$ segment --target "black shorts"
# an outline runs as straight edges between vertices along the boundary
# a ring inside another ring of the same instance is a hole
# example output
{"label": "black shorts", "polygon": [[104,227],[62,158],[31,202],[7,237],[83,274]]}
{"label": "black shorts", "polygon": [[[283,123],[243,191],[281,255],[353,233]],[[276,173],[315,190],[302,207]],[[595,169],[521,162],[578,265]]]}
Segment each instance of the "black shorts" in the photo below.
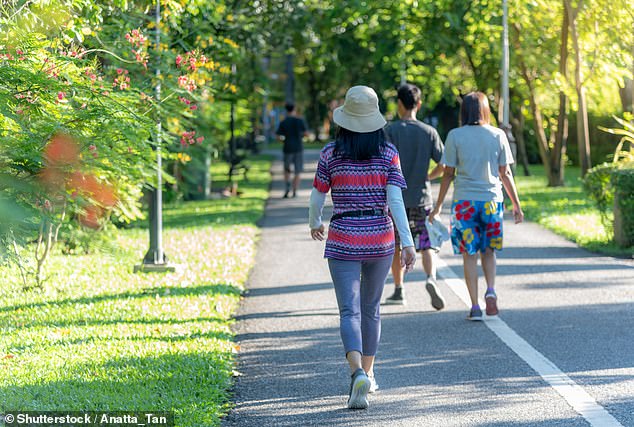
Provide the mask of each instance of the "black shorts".
{"label": "black shorts", "polygon": [[293,165],[294,170],[294,174],[300,174],[303,170],[303,153],[301,150],[300,152],[290,153],[284,153],[284,171],[290,174],[291,170],[291,165]]}

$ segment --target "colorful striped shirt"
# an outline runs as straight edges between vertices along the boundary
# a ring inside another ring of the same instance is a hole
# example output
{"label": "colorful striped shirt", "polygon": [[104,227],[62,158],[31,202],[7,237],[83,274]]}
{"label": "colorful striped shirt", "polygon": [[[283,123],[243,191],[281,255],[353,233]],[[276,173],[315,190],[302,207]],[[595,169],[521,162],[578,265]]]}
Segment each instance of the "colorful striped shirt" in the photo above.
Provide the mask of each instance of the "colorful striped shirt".
{"label": "colorful striped shirt", "polygon": [[[406,185],[400,166],[398,152],[392,144],[388,143],[381,156],[361,161],[355,161],[334,154],[335,143],[331,142],[322,149],[313,185],[319,192],[326,193],[330,190],[335,214],[351,211],[377,209],[387,212],[387,185],[390,184],[405,189]],[[346,217],[332,221],[329,227],[324,258],[344,260],[363,260],[393,255],[395,245],[393,223],[387,214],[379,216]]]}

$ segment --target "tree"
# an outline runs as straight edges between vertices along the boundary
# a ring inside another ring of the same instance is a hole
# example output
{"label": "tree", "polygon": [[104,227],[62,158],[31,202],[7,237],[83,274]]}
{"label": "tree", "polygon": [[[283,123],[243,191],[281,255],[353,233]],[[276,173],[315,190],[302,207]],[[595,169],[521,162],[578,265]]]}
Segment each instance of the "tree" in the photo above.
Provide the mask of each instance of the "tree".
{"label": "tree", "polygon": [[578,0],[575,6],[571,0],[564,0],[564,12],[567,18],[573,46],[575,67],[574,74],[574,85],[577,97],[577,138],[581,171],[583,177],[591,167],[590,147],[588,117],[585,82],[583,76],[582,49],[580,45],[580,37],[578,25],[578,17],[580,12],[584,6],[583,0]]}

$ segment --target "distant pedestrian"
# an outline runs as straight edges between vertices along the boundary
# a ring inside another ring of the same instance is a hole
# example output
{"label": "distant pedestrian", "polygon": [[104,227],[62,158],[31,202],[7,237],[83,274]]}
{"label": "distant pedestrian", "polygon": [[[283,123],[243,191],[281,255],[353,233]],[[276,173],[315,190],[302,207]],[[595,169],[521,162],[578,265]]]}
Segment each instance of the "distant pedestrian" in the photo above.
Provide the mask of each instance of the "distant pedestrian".
{"label": "distant pedestrian", "polygon": [[[385,129],[388,139],[398,149],[402,169],[408,188],[403,190],[403,197],[410,228],[416,249],[421,252],[423,268],[427,276],[425,286],[431,298],[431,304],[437,310],[444,309],[445,303],[436,283],[436,273],[430,241],[425,223],[433,205],[430,180],[441,176],[444,167],[440,163],[443,152],[443,143],[437,131],[432,127],[418,120],[416,114],[421,105],[421,90],[413,84],[404,84],[399,87],[397,94],[399,120],[392,123]],[[385,304],[405,304],[403,288],[404,272],[400,263],[400,251],[397,244],[392,270],[395,288],[393,295],[386,299]],[[438,164],[428,175],[429,166],[432,159]],[[396,235],[398,244],[398,232]]]}
{"label": "distant pedestrian", "polygon": [[348,409],[364,409],[368,407],[367,394],[377,389],[373,368],[380,336],[380,301],[386,277],[391,265],[395,246],[393,222],[387,214],[388,206],[401,236],[401,263],[409,271],[414,264],[416,257],[402,199],[402,190],[407,186],[401,172],[398,153],[395,147],[386,141],[383,129],[386,123],[378,108],[378,98],[373,89],[365,86],[356,86],[348,89],[343,106],[334,110],[334,121],[339,127],[336,140],[326,145],[321,151],[310,200],[309,221],[312,239],[322,241],[326,235],[321,216],[326,196],[330,190],[334,208],[328,231],[325,252],[334,286],[340,313],[340,331],[346,355],[352,374],[348,403]]}
{"label": "distant pedestrian", "polygon": [[285,185],[286,183],[284,198],[288,198],[291,191],[291,165],[293,169],[294,176],[292,182],[292,196],[296,198],[300,180],[300,175],[303,170],[303,146],[302,139],[307,136],[307,127],[304,120],[297,115],[294,104],[288,103],[284,106],[288,114],[280,123],[276,132],[283,142],[284,170]]}
{"label": "distant pedestrian", "polygon": [[485,298],[487,315],[498,315],[497,298],[495,290],[496,262],[495,250],[502,250],[503,236],[503,185],[511,200],[515,223],[521,223],[524,217],[510,167],[514,160],[504,131],[490,125],[490,109],[486,95],[480,92],[472,92],[463,97],[461,109],[461,126],[449,132],[441,162],[444,166],[444,173],[436,205],[430,216],[431,220],[439,214],[451,182],[455,179],[453,203],[451,209],[451,237],[454,253],[463,255],[465,280],[472,304],[468,320],[482,320],[482,312],[478,302],[478,285],[477,255],[479,251],[487,287]]}

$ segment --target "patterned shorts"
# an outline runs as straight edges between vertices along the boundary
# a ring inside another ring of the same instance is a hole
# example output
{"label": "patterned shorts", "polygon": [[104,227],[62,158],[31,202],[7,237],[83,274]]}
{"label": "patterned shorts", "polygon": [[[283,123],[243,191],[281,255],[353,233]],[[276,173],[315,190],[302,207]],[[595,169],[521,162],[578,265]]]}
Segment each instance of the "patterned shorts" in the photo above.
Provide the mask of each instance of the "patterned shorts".
{"label": "patterned shorts", "polygon": [[[415,249],[418,250],[425,250],[431,248],[431,244],[425,224],[425,221],[431,210],[423,207],[416,207],[414,208],[406,208],[406,212],[409,223],[411,233],[414,241]],[[396,248],[400,247],[400,239],[395,226],[395,234]]]}
{"label": "patterned shorts", "polygon": [[502,250],[503,236],[503,203],[490,201],[491,202],[460,200],[454,200],[452,205],[451,224],[451,238],[453,249],[455,254],[461,254],[466,253],[471,255],[475,254],[479,251],[484,252],[487,248],[491,248],[495,250]]}

